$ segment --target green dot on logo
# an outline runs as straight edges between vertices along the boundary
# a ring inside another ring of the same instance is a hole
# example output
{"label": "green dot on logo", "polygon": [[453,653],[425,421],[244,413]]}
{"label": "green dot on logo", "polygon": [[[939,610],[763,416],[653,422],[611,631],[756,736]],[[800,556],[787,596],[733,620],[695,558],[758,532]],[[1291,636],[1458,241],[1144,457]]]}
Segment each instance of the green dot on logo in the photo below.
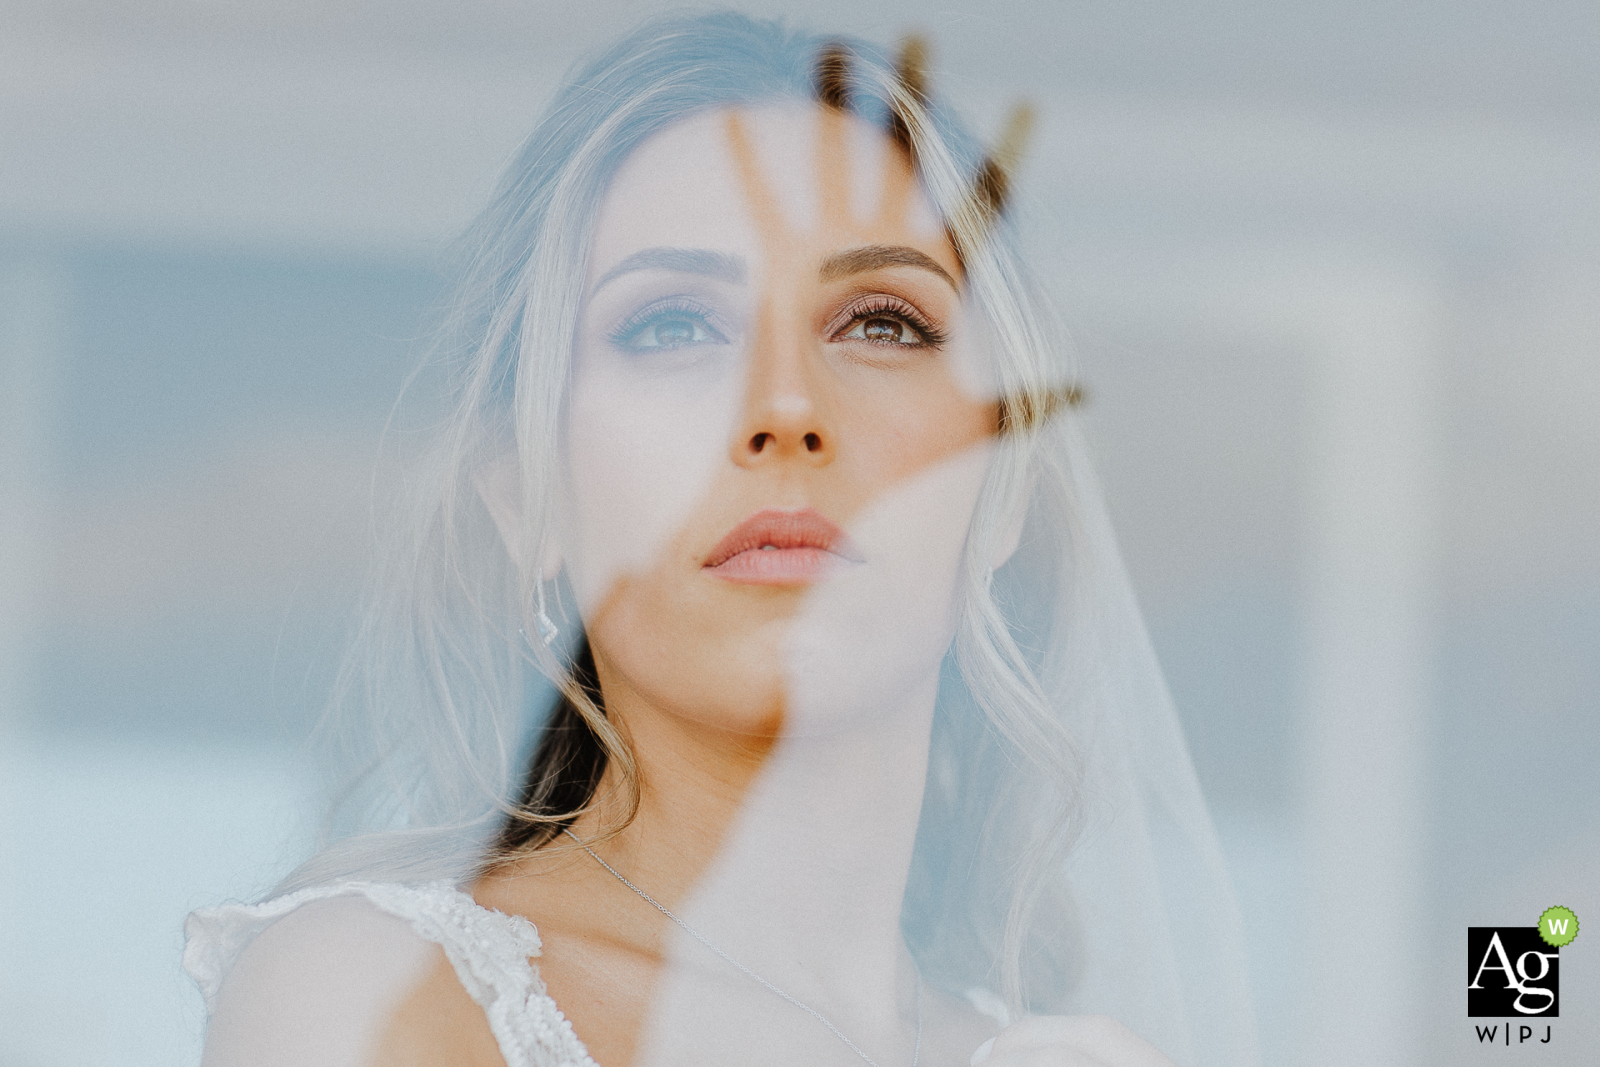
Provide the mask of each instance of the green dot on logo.
{"label": "green dot on logo", "polygon": [[1572,942],[1577,937],[1579,922],[1573,911],[1563,906],[1554,906],[1547,909],[1542,913],[1538,922],[1538,928],[1541,938],[1550,946],[1559,948]]}

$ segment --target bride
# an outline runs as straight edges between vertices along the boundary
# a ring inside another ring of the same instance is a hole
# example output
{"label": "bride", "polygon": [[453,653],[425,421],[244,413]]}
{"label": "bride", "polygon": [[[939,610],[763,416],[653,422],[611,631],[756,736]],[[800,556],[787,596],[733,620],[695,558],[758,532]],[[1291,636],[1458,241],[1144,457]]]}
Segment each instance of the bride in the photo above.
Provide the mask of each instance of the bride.
{"label": "bride", "polygon": [[515,161],[469,241],[475,258],[460,300],[450,411],[352,657],[343,706],[366,714],[348,728],[370,751],[346,815],[353,831],[301,867],[267,902],[196,912],[185,957],[210,1011],[208,1065],[579,1064],[1166,1065],[1251,1063],[1254,1055],[1236,925],[1206,813],[1086,468],[1070,408],[1077,392],[1018,256],[1006,202],[1025,115],[987,153],[928,88],[915,42],[898,57],[728,14],[657,20],[620,41],[569,80]]}

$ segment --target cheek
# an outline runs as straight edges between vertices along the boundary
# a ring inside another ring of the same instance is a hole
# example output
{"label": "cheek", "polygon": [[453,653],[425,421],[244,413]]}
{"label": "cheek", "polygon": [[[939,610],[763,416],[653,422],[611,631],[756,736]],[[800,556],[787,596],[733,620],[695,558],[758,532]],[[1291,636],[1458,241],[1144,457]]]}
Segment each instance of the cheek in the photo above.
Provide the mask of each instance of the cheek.
{"label": "cheek", "polygon": [[909,381],[864,381],[853,392],[842,433],[869,496],[865,503],[933,467],[951,460],[991,439],[997,431],[998,407],[992,402],[972,400],[953,386],[946,375],[931,373]]}
{"label": "cheek", "polygon": [[725,368],[702,368],[698,373],[650,374],[613,357],[580,361],[569,404],[565,440],[570,511],[562,536],[567,565],[582,607],[590,608],[624,577],[648,571],[703,500],[725,454],[739,387]]}
{"label": "cheek", "polygon": [[937,671],[954,635],[963,549],[992,453],[988,446],[970,447],[931,465],[878,496],[849,527],[867,562],[826,581],[809,595],[791,631],[786,658],[787,695],[794,728],[829,728],[858,715],[871,716],[896,707]]}

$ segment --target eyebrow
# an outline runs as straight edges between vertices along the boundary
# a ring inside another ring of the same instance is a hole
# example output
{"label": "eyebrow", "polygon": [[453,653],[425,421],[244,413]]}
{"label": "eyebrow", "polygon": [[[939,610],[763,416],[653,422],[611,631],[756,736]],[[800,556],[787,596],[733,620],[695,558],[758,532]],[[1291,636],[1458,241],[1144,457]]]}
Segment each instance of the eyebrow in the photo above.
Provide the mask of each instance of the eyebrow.
{"label": "eyebrow", "polygon": [[[654,246],[629,255],[599,278],[591,292],[597,291],[618,277],[629,273],[656,270],[699,275],[735,284],[744,282],[747,277],[746,262],[740,257],[705,249]],[[868,245],[832,255],[823,261],[819,274],[824,282],[894,266],[906,266],[925,270],[937,275],[959,292],[959,284],[945,269],[929,256],[909,246]]]}
{"label": "eyebrow", "polygon": [[653,247],[631,254],[609,270],[597,281],[592,291],[597,291],[616,278],[628,273],[655,270],[700,275],[731,283],[740,283],[746,279],[747,272],[743,258],[710,250],[672,247]]}
{"label": "eyebrow", "polygon": [[857,274],[894,266],[908,266],[929,271],[944,279],[953,289],[960,290],[956,280],[932,258],[914,248],[903,246],[870,245],[836,254],[824,260],[819,274],[823,281],[831,281]]}

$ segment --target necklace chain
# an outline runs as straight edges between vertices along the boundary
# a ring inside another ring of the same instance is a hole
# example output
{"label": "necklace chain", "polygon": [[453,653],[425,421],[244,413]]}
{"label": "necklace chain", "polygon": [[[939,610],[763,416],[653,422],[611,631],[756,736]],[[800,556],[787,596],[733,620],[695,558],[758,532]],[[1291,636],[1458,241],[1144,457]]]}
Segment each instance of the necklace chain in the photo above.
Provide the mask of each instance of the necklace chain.
{"label": "necklace chain", "polygon": [[[871,1067],[880,1067],[872,1058],[820,1012],[779,988],[728,954],[682,920],[671,911],[615,869],[568,829],[562,830],[585,850],[591,857],[620,882],[660,912],[687,934],[728,963],[772,993],[815,1018]],[[911,1067],[918,1067],[923,1026],[921,978],[918,974],[915,987],[916,1025],[914,1049]]]}

